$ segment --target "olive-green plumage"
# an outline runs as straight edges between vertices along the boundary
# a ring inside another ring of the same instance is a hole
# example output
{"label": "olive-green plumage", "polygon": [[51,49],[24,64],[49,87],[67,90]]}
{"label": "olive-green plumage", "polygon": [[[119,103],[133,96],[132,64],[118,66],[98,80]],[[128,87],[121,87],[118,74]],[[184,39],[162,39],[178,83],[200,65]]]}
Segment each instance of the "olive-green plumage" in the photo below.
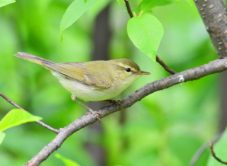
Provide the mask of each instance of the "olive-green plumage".
{"label": "olive-green plumage", "polygon": [[144,72],[140,70],[139,66],[134,62],[128,59],[119,59],[104,61],[93,61],[78,63],[74,62],[64,63],[57,63],[50,61],[44,59],[36,56],[25,53],[18,52],[17,57],[28,60],[32,62],[36,63],[48,69],[58,78],[60,82],[65,88],[71,92],[74,97],[77,97],[85,101],[97,101],[111,99],[118,95],[124,90],[137,78],[142,75],[148,74],[148,72]]}

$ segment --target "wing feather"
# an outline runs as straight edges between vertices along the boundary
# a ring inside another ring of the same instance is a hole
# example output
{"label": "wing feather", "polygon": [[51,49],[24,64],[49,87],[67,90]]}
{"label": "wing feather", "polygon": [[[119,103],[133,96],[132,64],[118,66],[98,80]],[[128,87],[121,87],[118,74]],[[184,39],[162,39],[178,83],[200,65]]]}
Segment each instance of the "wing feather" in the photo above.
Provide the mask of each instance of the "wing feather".
{"label": "wing feather", "polygon": [[[112,83],[112,78],[108,72],[103,72],[103,70],[109,70],[105,68],[106,66],[104,61],[95,61],[99,63],[93,64],[95,62],[91,61],[93,62],[77,63],[56,63],[53,65],[47,67],[55,71],[70,79],[72,79],[83,83],[87,85],[92,86],[99,89],[106,89],[111,87]],[[95,64],[95,68],[94,70],[94,66]]]}

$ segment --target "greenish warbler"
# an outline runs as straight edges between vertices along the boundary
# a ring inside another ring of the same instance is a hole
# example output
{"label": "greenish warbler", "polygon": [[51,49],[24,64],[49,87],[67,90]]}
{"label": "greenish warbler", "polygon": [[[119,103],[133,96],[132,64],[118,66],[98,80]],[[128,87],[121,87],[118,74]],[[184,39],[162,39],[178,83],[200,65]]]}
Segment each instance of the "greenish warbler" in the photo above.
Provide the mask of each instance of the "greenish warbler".
{"label": "greenish warbler", "polygon": [[128,59],[117,59],[104,61],[93,61],[78,63],[74,62],[62,63],[57,63],[32,55],[27,53],[17,52],[17,57],[28,60],[32,62],[36,63],[50,70],[54,76],[58,78],[63,87],[70,91],[73,99],[78,98],[84,101],[97,101],[108,100],[112,99],[117,96],[121,93],[138,78],[141,76],[150,74],[149,72],[141,71],[138,65],[134,62]]}

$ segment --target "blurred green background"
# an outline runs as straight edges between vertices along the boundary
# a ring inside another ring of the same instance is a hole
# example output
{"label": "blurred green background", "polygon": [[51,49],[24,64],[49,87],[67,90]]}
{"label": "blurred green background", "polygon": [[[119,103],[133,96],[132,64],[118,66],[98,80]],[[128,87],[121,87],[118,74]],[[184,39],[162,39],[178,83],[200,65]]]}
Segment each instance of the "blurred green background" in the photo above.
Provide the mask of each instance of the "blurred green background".
{"label": "blurred green background", "polygon": [[[116,58],[127,57],[136,61],[143,70],[150,71],[152,74],[137,81],[123,96],[150,82],[169,76],[158,64],[135,48],[128,38],[126,31],[126,25],[129,18],[125,7],[121,2],[113,1],[108,6],[108,1],[101,1],[97,4],[61,35],[59,29],[61,18],[71,1],[59,0],[29,0],[18,0],[16,3],[0,8],[0,92],[4,93],[33,114],[41,116],[45,122],[57,128],[63,127],[75,119],[86,113],[85,109],[72,101],[70,95],[48,71],[34,64],[16,58],[15,54],[19,51],[28,52],[57,62],[76,61],[80,62],[100,58],[94,56],[98,40],[93,39],[105,38],[105,33],[95,31],[95,27],[108,28],[111,33],[108,48],[104,45],[109,58]],[[112,166],[147,166],[151,165],[160,166],[184,166],[188,164],[198,148],[205,142],[213,137],[218,129],[219,120],[218,116],[220,108],[219,81],[218,75],[212,75],[199,80],[186,83],[152,94],[122,113],[116,113],[103,119],[92,127],[84,128],[69,138],[57,152],[83,166],[107,165]],[[158,6],[152,9],[153,14],[161,21],[165,29],[165,33],[159,51],[159,55],[166,63],[177,71],[182,70],[203,64],[217,57],[204,26],[195,6],[185,1],[180,1],[164,6]],[[54,134],[34,123],[30,123],[8,130],[6,138],[0,147],[0,166],[21,166],[53,138]],[[41,165],[46,166],[60,166],[65,165],[53,154]],[[4,116],[12,107],[4,101],[0,99],[0,117]],[[106,10],[109,27],[103,22],[98,19],[102,10]],[[206,165],[209,154],[207,150],[199,160],[197,165]],[[107,58],[107,54],[100,57]],[[133,8],[137,3],[132,3]]]}

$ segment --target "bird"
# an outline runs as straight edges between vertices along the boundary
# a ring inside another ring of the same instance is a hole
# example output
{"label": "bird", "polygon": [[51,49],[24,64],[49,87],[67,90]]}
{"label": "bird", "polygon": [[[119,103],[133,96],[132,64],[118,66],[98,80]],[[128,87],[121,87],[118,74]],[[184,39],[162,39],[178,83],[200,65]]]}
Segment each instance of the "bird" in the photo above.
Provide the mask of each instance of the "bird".
{"label": "bird", "polygon": [[140,70],[139,66],[135,62],[131,60],[126,58],[109,60],[101,60],[82,62],[64,62],[59,63],[48,60],[28,53],[23,52],[19,52],[15,55],[18,57],[32,62],[38,64],[47,69],[57,78],[62,86],[71,93],[73,101],[77,98],[86,102],[94,102],[98,101],[111,100],[119,95],[131,85],[134,81],[140,77],[145,75],[149,75],[151,73],[144,71]]}

